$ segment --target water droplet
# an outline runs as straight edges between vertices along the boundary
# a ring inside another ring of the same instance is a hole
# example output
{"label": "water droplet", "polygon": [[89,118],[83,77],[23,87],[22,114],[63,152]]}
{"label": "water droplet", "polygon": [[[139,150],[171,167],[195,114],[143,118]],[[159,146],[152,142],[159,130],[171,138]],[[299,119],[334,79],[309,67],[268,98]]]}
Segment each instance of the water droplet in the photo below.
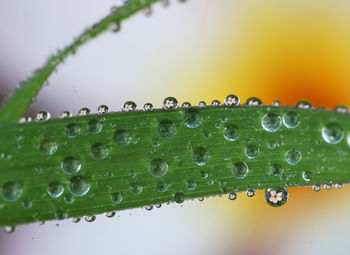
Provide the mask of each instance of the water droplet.
{"label": "water droplet", "polygon": [[239,128],[234,125],[231,124],[226,126],[223,131],[223,134],[226,140],[231,141],[237,141],[235,140],[239,139],[240,133]]}
{"label": "water droplet", "polygon": [[116,14],[118,13],[118,9],[120,9],[116,6],[112,6],[110,9],[111,14],[115,15]]}
{"label": "water droplet", "polygon": [[16,230],[15,226],[6,226],[5,225],[4,230],[6,233],[11,233],[15,232],[15,228]]}
{"label": "water droplet", "polygon": [[57,198],[61,196],[62,195],[64,191],[64,187],[60,182],[54,181],[55,182],[51,182],[48,187],[48,191],[47,189],[49,195],[53,198]]}
{"label": "water droplet", "polygon": [[253,197],[255,195],[256,191],[253,189],[249,189],[246,191],[246,195],[249,197]]}
{"label": "water droplet", "polygon": [[197,187],[197,183],[191,180],[189,180],[188,182],[187,180],[186,187],[187,189],[191,191],[195,190]]}
{"label": "water droplet", "polygon": [[102,105],[98,107],[98,113],[101,114],[107,113],[109,109],[107,105]]}
{"label": "water droplet", "polygon": [[185,199],[185,196],[183,192],[178,192],[174,194],[174,201],[177,203],[183,203]]}
{"label": "water droplet", "polygon": [[36,115],[35,120],[38,121],[46,121],[50,119],[50,117],[51,117],[49,112],[45,111],[39,111]]}
{"label": "water droplet", "polygon": [[171,139],[175,136],[176,132],[176,127],[175,123],[170,120],[163,120],[159,122],[158,127],[158,133],[159,137],[160,137],[164,139]]}
{"label": "water droplet", "polygon": [[281,106],[280,105],[280,102],[278,100],[274,100],[276,101],[273,101],[272,106],[277,107]]}
{"label": "water droplet", "polygon": [[66,219],[68,215],[67,211],[66,211],[63,209],[58,209],[55,214],[57,220],[61,220]]}
{"label": "water droplet", "polygon": [[78,172],[81,168],[81,163],[79,160],[72,156],[67,156],[61,163],[61,169],[67,174],[72,175]]}
{"label": "water droplet", "polygon": [[304,100],[300,100],[302,101],[298,101],[295,106],[295,107],[301,109],[312,109],[312,104],[309,102]]}
{"label": "water droplet", "polygon": [[162,204],[156,204],[156,208],[161,208]]}
{"label": "water droplet", "polygon": [[329,123],[322,128],[322,137],[327,143],[332,144],[336,144],[340,142],[343,139],[344,135],[344,131],[342,127],[339,124],[332,122],[330,123]]}
{"label": "water droplet", "polygon": [[206,102],[204,101],[200,101],[198,105],[198,107],[205,107],[206,106]]}
{"label": "water droplet", "polygon": [[22,207],[26,209],[32,208],[32,201],[28,199],[27,199],[23,201],[22,202]]}
{"label": "water droplet", "polygon": [[110,212],[106,212],[105,215],[106,217],[111,218],[115,216],[116,214],[116,212],[112,211]]}
{"label": "water droplet", "polygon": [[30,117],[21,117],[19,121],[19,123],[24,123],[33,121],[32,120],[32,118]]}
{"label": "water droplet", "polygon": [[90,109],[86,107],[81,108],[78,112],[78,115],[81,116],[86,116],[90,113]]}
{"label": "water droplet", "polygon": [[276,163],[272,165],[270,169],[271,174],[273,174],[275,176],[281,176],[283,171],[283,168],[281,164]]}
{"label": "water droplet", "polygon": [[162,159],[158,158],[154,158],[156,159],[151,160],[149,167],[149,170],[151,174],[155,177],[160,177],[164,176],[167,172],[168,170],[168,166],[167,162]]}
{"label": "water droplet", "polygon": [[210,154],[208,150],[206,148],[202,147],[199,146],[199,147],[194,148],[193,153],[193,158],[194,162],[198,165],[204,165],[208,162],[210,158]]}
{"label": "water droplet", "polygon": [[64,199],[65,203],[70,204],[72,204],[73,203],[75,199],[74,200],[74,196],[68,195],[68,194],[64,196]]}
{"label": "water droplet", "polygon": [[99,120],[95,119],[93,119],[88,122],[88,131],[93,134],[97,134],[101,132],[103,124],[102,126],[102,124]]}
{"label": "water droplet", "polygon": [[132,138],[129,132],[130,131],[128,131],[124,129],[118,129],[114,134],[114,140],[117,145],[121,146],[125,146],[129,144],[131,142]]}
{"label": "water droplet", "polygon": [[336,106],[334,110],[335,112],[344,113],[344,114],[348,112],[348,108],[346,106],[342,105],[337,105],[339,106]]}
{"label": "water droplet", "polygon": [[80,175],[76,175],[71,178],[68,185],[68,188],[71,194],[78,197],[81,197],[87,194],[90,188],[90,184],[89,183],[84,177]]}
{"label": "water droplet", "polygon": [[206,179],[208,177],[208,173],[204,171],[201,171],[200,176],[202,179]]}
{"label": "water droplet", "polygon": [[321,189],[322,188],[321,185],[313,185],[312,188],[315,192],[319,192]]}
{"label": "water droplet", "polygon": [[283,124],[288,128],[295,128],[299,126],[300,122],[300,117],[299,113],[292,111],[288,111],[290,112],[286,112],[283,117]]}
{"label": "water droplet", "polygon": [[147,205],[149,206],[145,206],[145,209],[149,211],[153,209],[153,205]]}
{"label": "water droplet", "polygon": [[237,198],[237,193],[235,192],[233,192],[228,195],[229,200],[236,200]]}
{"label": "water droplet", "polygon": [[111,194],[111,201],[116,204],[119,204],[123,199],[122,194],[120,193],[113,193],[115,194]]}
{"label": "water droplet", "polygon": [[235,95],[232,94],[227,96],[226,97],[224,100],[224,104],[227,106],[235,106],[239,105],[240,101],[238,97]]}
{"label": "water droplet", "polygon": [[242,179],[247,175],[249,170],[248,167],[245,162],[238,162],[234,164],[232,170],[233,175],[237,178]]}
{"label": "water droplet", "polygon": [[2,187],[2,195],[4,199],[8,202],[13,202],[18,200],[21,196],[23,192],[23,190],[22,185],[16,182],[6,182]]}
{"label": "water droplet", "polygon": [[113,21],[109,23],[109,28],[111,32],[118,32],[120,29],[120,23],[116,21]]}
{"label": "water droplet", "polygon": [[260,106],[262,105],[262,101],[258,98],[255,97],[251,97],[247,99],[245,104],[249,106]]}
{"label": "water droplet", "polygon": [[308,182],[311,181],[312,177],[312,173],[309,171],[304,171],[302,174],[302,178],[306,181]]}
{"label": "water droplet", "polygon": [[300,152],[298,150],[294,149],[291,149],[287,151],[285,155],[285,159],[287,163],[291,165],[295,165],[301,160],[302,156]]}
{"label": "water droplet", "polygon": [[332,184],[324,184],[323,186],[325,190],[331,190],[332,188]]}
{"label": "water droplet", "polygon": [[340,189],[344,188],[343,187],[343,184],[341,183],[337,183],[336,185],[335,183],[335,188]]}
{"label": "water droplet", "polygon": [[202,122],[202,116],[199,110],[195,108],[191,108],[187,109],[183,116],[184,122],[185,125],[190,128],[196,128],[200,126]]}
{"label": "water droplet", "polygon": [[70,112],[68,111],[64,111],[62,112],[61,112],[59,116],[60,116],[61,119],[70,118],[72,116]]}
{"label": "water droplet", "polygon": [[143,190],[143,186],[138,183],[132,183],[130,186],[130,192],[135,195],[141,194],[142,190]]}
{"label": "water droplet", "polygon": [[164,181],[161,181],[157,183],[157,188],[158,192],[161,192],[162,193],[167,191],[170,186],[170,184],[169,184]]}
{"label": "water droplet", "polygon": [[278,207],[283,205],[287,202],[288,198],[288,192],[286,188],[282,187],[275,189],[273,189],[269,188],[265,190],[264,195],[265,200],[267,203],[268,204],[273,207]]}
{"label": "water droplet", "polygon": [[256,158],[259,152],[259,148],[255,145],[253,144],[249,144],[245,149],[245,156],[246,154],[247,158],[252,159]]}
{"label": "water droplet", "polygon": [[74,217],[73,219],[72,217],[72,222],[75,223],[81,222],[79,221],[82,220],[78,217]]}
{"label": "water droplet", "polygon": [[221,104],[219,100],[213,100],[211,104],[213,106],[219,106]]}
{"label": "water droplet", "polygon": [[184,102],[182,105],[182,108],[190,108],[191,106],[192,105],[188,102]]}
{"label": "water droplet", "polygon": [[122,108],[122,111],[127,111],[125,112],[131,111],[135,111],[137,106],[136,103],[135,103],[132,101],[129,101],[125,102]]}
{"label": "water droplet", "polygon": [[108,150],[106,146],[104,144],[100,143],[96,143],[92,145],[90,150],[92,158],[93,158],[97,160],[102,160],[107,158],[108,156]]}
{"label": "water droplet", "polygon": [[1,159],[6,160],[10,160],[12,157],[12,155],[8,153],[1,153]]}
{"label": "water droplet", "polygon": [[84,217],[85,221],[90,223],[95,221],[96,217],[97,216],[91,215],[87,216]]}
{"label": "water droplet", "polygon": [[46,155],[53,155],[56,151],[58,147],[56,142],[54,140],[50,139],[43,139],[40,145],[40,150]]}
{"label": "water droplet", "polygon": [[67,125],[65,129],[65,133],[67,137],[71,138],[75,138],[80,132],[80,126],[78,124],[74,123],[71,123]]}
{"label": "water droplet", "polygon": [[262,126],[266,131],[271,132],[276,132],[281,126],[282,121],[280,116],[274,113],[271,112],[264,115],[261,122]]}
{"label": "water droplet", "polygon": [[163,109],[168,110],[173,110],[178,108],[178,102],[176,98],[172,97],[168,97],[166,98],[165,98],[162,105],[163,107]]}
{"label": "water droplet", "polygon": [[145,103],[147,104],[144,104],[143,109],[143,111],[153,111],[154,109],[153,104],[149,103]]}

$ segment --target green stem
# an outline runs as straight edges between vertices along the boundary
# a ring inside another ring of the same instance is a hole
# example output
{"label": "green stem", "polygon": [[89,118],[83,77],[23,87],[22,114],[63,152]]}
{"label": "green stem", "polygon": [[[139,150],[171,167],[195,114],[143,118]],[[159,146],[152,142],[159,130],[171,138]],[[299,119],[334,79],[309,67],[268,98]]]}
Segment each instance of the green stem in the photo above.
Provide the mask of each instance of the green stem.
{"label": "green stem", "polygon": [[150,5],[160,0],[131,0],[128,4],[117,9],[117,11],[111,13],[100,21],[95,24],[85,31],[68,46],[58,52],[50,57],[42,68],[36,70],[32,76],[26,80],[21,82],[20,87],[15,91],[14,95],[5,102],[0,112],[0,123],[12,123],[18,121],[23,115],[39,92],[43,85],[48,79],[49,77],[59,64],[63,62],[70,54],[74,54],[80,46],[84,45],[88,41],[98,36],[107,30],[112,22],[116,22],[115,24],[120,25],[121,21],[126,19],[135,13],[150,6]]}
{"label": "green stem", "polygon": [[0,226],[17,224],[98,214],[106,212],[176,201],[180,204],[184,199],[197,198],[227,193],[259,189],[317,185],[350,182],[350,149],[345,136],[350,129],[350,119],[348,115],[334,112],[300,109],[287,107],[243,106],[230,107],[226,106],[165,110],[126,112],[94,115],[20,124],[3,125],[0,131],[0,184],[1,188],[0,205]]}

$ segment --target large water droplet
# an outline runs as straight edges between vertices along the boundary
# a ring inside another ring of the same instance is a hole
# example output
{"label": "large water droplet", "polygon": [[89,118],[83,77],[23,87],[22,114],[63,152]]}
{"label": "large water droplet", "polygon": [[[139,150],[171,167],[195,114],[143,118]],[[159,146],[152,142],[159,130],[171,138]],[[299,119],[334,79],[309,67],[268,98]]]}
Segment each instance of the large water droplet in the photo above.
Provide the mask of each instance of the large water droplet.
{"label": "large water droplet", "polygon": [[122,111],[135,111],[137,106],[133,101],[128,101],[126,102],[125,102],[122,108]]}
{"label": "large water droplet", "polygon": [[158,133],[159,137],[160,137],[164,139],[171,139],[175,136],[176,132],[176,127],[175,123],[170,120],[163,120],[159,122],[158,127]]}
{"label": "large water droplet", "polygon": [[141,194],[142,190],[143,190],[143,186],[141,184],[137,183],[132,183],[130,186],[130,192],[135,195]]}
{"label": "large water droplet", "polygon": [[162,193],[167,191],[170,186],[171,185],[163,181],[161,181],[157,183],[157,188],[158,192],[161,192]]}
{"label": "large water droplet", "polygon": [[190,108],[191,107],[191,103],[187,102],[184,102],[181,107],[184,108]]}
{"label": "large water droplet", "polygon": [[130,131],[128,131],[124,129],[118,129],[114,134],[114,140],[117,145],[121,146],[125,146],[129,144],[131,142],[132,138],[129,132]]}
{"label": "large water droplet", "polygon": [[57,198],[61,196],[62,195],[64,191],[64,187],[60,182],[54,181],[55,182],[51,182],[48,187],[48,194],[53,198]]}
{"label": "large water droplet", "polygon": [[40,145],[40,150],[46,155],[53,155],[56,151],[58,147],[56,142],[54,140],[50,139],[43,139]]}
{"label": "large water droplet", "polygon": [[297,102],[295,106],[296,108],[303,109],[312,109],[312,104],[309,102],[305,100],[301,100]]}
{"label": "large water droplet", "polygon": [[78,176],[73,176],[70,180],[68,186],[68,188],[72,195],[79,197],[81,197],[87,194],[90,188],[90,185],[84,177],[80,175],[76,175]]}
{"label": "large water droplet", "polygon": [[198,107],[205,107],[206,106],[206,102],[205,101],[201,101],[198,103]]}
{"label": "large water droplet", "polygon": [[265,200],[270,206],[277,207],[284,205],[287,202],[288,198],[288,192],[286,188],[282,187],[275,189],[273,189],[269,188],[265,190],[264,195]]}
{"label": "large water droplet", "polygon": [[233,175],[237,178],[242,179],[248,174],[249,169],[245,162],[238,162],[234,164],[232,170]]}
{"label": "large water droplet", "polygon": [[237,198],[237,193],[235,192],[233,192],[228,195],[229,200],[236,200]]}
{"label": "large water droplet", "polygon": [[219,100],[213,100],[211,104],[213,106],[219,106],[221,104]]}
{"label": "large water droplet", "polygon": [[74,123],[71,123],[67,125],[65,129],[65,133],[67,137],[71,138],[75,138],[80,132],[80,126],[78,124]]}
{"label": "large water droplet", "polygon": [[64,111],[62,112],[61,112],[59,116],[61,119],[69,118],[73,115],[68,111]]}
{"label": "large water droplet", "polygon": [[115,194],[111,194],[111,201],[116,204],[119,204],[122,200],[123,198],[121,193],[113,193]]}
{"label": "large water droplet", "polygon": [[96,220],[96,216],[92,215],[88,215],[90,216],[86,216],[84,217],[85,221],[90,223],[95,221]]}
{"label": "large water droplet", "polygon": [[174,201],[177,203],[183,203],[185,199],[185,196],[183,192],[178,192],[174,194]]}
{"label": "large water droplet", "polygon": [[63,171],[67,174],[72,175],[78,172],[81,168],[81,163],[79,160],[72,156],[67,156],[61,163],[61,167]]}
{"label": "large water droplet", "polygon": [[21,196],[23,192],[23,190],[22,185],[16,182],[6,182],[2,187],[2,195],[5,200],[9,202],[13,202],[18,200]]}
{"label": "large water droplet", "polygon": [[92,158],[96,159],[97,160],[102,160],[107,158],[108,156],[108,149],[104,144],[100,143],[96,143],[92,145],[90,150]]}
{"label": "large water droplet", "polygon": [[251,197],[255,196],[256,192],[254,189],[249,189],[246,191],[246,195],[249,197]]}
{"label": "large water droplet", "polygon": [[322,128],[322,136],[324,140],[328,143],[332,144],[336,144],[340,142],[343,138],[344,136],[344,131],[342,127],[339,124],[332,122],[330,123],[329,123]]}
{"label": "large water droplet", "polygon": [[271,174],[273,174],[275,176],[281,176],[282,172],[283,172],[283,168],[281,164],[276,163],[272,165],[270,169]]}
{"label": "large water droplet", "polygon": [[334,110],[335,112],[344,113],[344,114],[348,112],[348,108],[346,106],[342,105],[339,105],[335,107]]}
{"label": "large water droplet", "polygon": [[35,120],[38,121],[46,121],[50,119],[50,117],[51,117],[49,112],[45,111],[39,111],[36,115]]}
{"label": "large water droplet", "polygon": [[102,126],[102,124],[99,120],[95,119],[93,119],[88,122],[88,131],[93,134],[97,134],[101,132],[103,124]]}
{"label": "large water droplet", "polygon": [[165,110],[173,110],[178,108],[178,102],[176,98],[172,97],[168,97],[166,98],[165,98],[162,105]]}
{"label": "large water droplet", "polygon": [[262,105],[262,101],[258,98],[255,97],[251,97],[247,99],[245,104],[249,106],[260,106]]}
{"label": "large water droplet", "polygon": [[295,149],[291,149],[287,151],[285,155],[285,159],[287,163],[291,165],[295,165],[301,160],[302,156],[300,152],[301,151],[299,151]]}
{"label": "large water droplet", "polygon": [[200,126],[202,122],[202,116],[199,110],[195,108],[191,108],[187,109],[183,116],[184,122],[185,125],[190,128],[196,128]]}
{"label": "large water droplet", "polygon": [[86,107],[84,107],[80,109],[78,113],[79,116],[86,116],[90,113],[90,109]]}
{"label": "large water droplet", "polygon": [[238,128],[234,125],[231,124],[226,126],[223,131],[223,134],[226,140],[231,141],[237,141],[235,140],[239,139],[240,132]]}
{"label": "large water droplet", "polygon": [[206,148],[202,147],[199,146],[199,147],[194,148],[193,153],[193,158],[194,162],[198,165],[204,165],[208,162],[210,158],[210,154],[208,150]]}
{"label": "large water droplet", "polygon": [[252,159],[256,158],[259,152],[259,148],[254,144],[249,144],[245,149],[245,156],[246,154],[247,158]]}
{"label": "large water droplet", "polygon": [[111,218],[115,216],[116,214],[117,213],[113,211],[111,212],[106,212],[105,215],[106,217]]}
{"label": "large water droplet", "polygon": [[240,101],[238,97],[235,95],[231,94],[227,96],[226,97],[224,100],[224,104],[227,106],[235,106],[239,105]]}
{"label": "large water droplet", "polygon": [[282,121],[280,116],[274,113],[271,112],[264,115],[261,121],[262,126],[266,131],[271,132],[276,132],[281,126]]}
{"label": "large water droplet", "polygon": [[153,104],[149,103],[145,103],[147,104],[144,104],[143,109],[145,111],[153,111],[154,107],[153,108]]}
{"label": "large water droplet", "polygon": [[300,117],[299,113],[292,111],[288,111],[290,112],[286,112],[283,117],[283,124],[288,128],[295,128],[299,126],[300,122]]}
{"label": "large water droplet", "polygon": [[149,170],[151,174],[155,177],[160,177],[164,176],[167,172],[168,170],[168,166],[167,162],[160,158],[156,158],[152,160],[151,161],[149,166]]}
{"label": "large water droplet", "polygon": [[102,114],[107,113],[109,109],[107,105],[102,105],[98,107],[98,113]]}

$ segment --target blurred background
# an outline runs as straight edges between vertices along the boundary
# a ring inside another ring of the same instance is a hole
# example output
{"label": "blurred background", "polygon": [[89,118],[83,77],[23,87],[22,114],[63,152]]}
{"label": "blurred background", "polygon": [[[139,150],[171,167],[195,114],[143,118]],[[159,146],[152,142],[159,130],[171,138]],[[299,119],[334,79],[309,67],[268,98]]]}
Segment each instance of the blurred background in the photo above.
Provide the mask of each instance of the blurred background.
{"label": "blurred background", "polygon": [[[214,99],[222,101],[227,94],[234,93],[244,102],[248,97],[257,96],[267,105],[277,98],[284,105],[294,105],[298,100],[306,99],[316,106],[323,105],[331,109],[339,104],[350,105],[350,2],[346,0],[297,0],[291,1],[269,0],[190,0],[184,3],[172,0],[167,8],[158,3],[152,7],[151,16],[141,12],[121,24],[121,30],[117,33],[108,32],[78,50],[78,54],[68,59],[49,80],[49,86],[45,86],[28,112],[32,117],[38,110],[48,110],[55,119],[62,110],[68,110],[76,114],[81,107],[86,106],[96,113],[98,105],[107,104],[112,111],[119,111],[126,100],[135,101],[140,107],[148,101],[159,107],[166,96],[175,96],[180,102],[189,101],[194,105],[203,100],[209,103]],[[82,222],[75,224],[69,220],[46,222],[43,226],[37,223],[18,227],[12,235],[0,230],[0,254],[20,255],[25,254],[159,254],[224,254],[274,254],[349,254],[350,246],[348,239],[350,231],[350,189],[346,184],[342,190],[313,192],[310,187],[289,189],[289,201],[281,208],[272,208],[264,202],[262,191],[258,191],[252,199],[241,193],[236,201],[229,201],[226,196],[186,202],[182,205],[164,205],[151,211],[140,209],[119,212],[111,220],[100,214],[94,223]],[[94,23],[108,13],[111,6],[123,4],[121,0],[65,0],[55,1],[33,0],[1,0],[0,5],[0,96],[1,100],[11,95],[20,80],[26,78],[36,68],[41,66],[50,54],[66,45],[86,27]]]}

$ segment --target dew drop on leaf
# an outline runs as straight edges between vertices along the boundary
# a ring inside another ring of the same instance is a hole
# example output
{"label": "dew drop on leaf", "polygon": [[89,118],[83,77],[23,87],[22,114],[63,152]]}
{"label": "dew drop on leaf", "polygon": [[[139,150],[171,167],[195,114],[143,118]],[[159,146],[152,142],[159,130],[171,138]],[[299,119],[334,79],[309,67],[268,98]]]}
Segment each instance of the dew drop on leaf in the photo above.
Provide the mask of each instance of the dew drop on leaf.
{"label": "dew drop on leaf", "polygon": [[81,162],[76,158],[72,156],[69,156],[65,158],[64,159],[61,163],[61,169],[67,174],[72,175],[78,173],[81,168]]}
{"label": "dew drop on leaf", "polygon": [[285,155],[285,159],[288,164],[292,165],[296,165],[301,160],[302,156],[300,152],[301,151],[299,151],[295,149],[291,149],[287,151]]}
{"label": "dew drop on leaf", "polygon": [[18,200],[21,196],[23,192],[23,188],[22,185],[16,182],[6,182],[2,187],[2,195],[5,201],[6,200],[8,202],[13,202]]}
{"label": "dew drop on leaf", "polygon": [[79,197],[81,197],[87,194],[90,188],[90,185],[84,177],[80,175],[76,175],[71,178],[68,185],[68,188],[72,195]]}
{"label": "dew drop on leaf", "polygon": [[250,144],[246,146],[245,150],[245,154],[247,158],[252,159],[256,158],[259,152],[259,147],[254,144]]}
{"label": "dew drop on leaf", "polygon": [[230,125],[228,125],[224,128],[223,133],[224,138],[229,141],[237,141],[235,140],[239,139],[240,133],[239,128],[232,124]]}
{"label": "dew drop on leaf", "polygon": [[301,119],[300,121],[300,117],[299,113],[292,111],[288,111],[290,112],[286,112],[283,116],[283,124],[288,128],[295,128],[299,126]]}
{"label": "dew drop on leaf", "polygon": [[124,129],[118,129],[114,134],[114,140],[117,145],[121,146],[125,146],[129,144],[131,142],[132,138],[129,132],[130,131],[128,131]]}
{"label": "dew drop on leaf", "polygon": [[123,199],[122,194],[120,193],[115,193],[111,194],[111,201],[116,204],[119,204]]}
{"label": "dew drop on leaf", "polygon": [[339,124],[332,122],[330,123],[329,123],[322,128],[322,137],[327,143],[332,144],[336,144],[340,142],[343,139],[344,135],[344,131],[342,127]]}
{"label": "dew drop on leaf", "polygon": [[96,143],[92,145],[90,150],[92,158],[93,158],[97,160],[102,160],[107,158],[109,153],[108,150],[108,149],[104,144],[100,143]]}
{"label": "dew drop on leaf", "polygon": [[206,148],[202,147],[195,147],[193,151],[193,159],[195,163],[195,164],[200,165],[204,165],[208,162],[210,158],[210,154],[208,150]]}
{"label": "dew drop on leaf", "polygon": [[54,181],[55,182],[51,182],[48,186],[48,190],[47,190],[49,195],[53,198],[57,198],[61,196],[62,195],[64,191],[64,187],[60,182]]}
{"label": "dew drop on leaf", "polygon": [[172,97],[168,97],[166,98],[165,98],[162,105],[163,107],[163,109],[168,110],[173,110],[178,108],[178,102],[176,98]]}
{"label": "dew drop on leaf", "polygon": [[152,159],[149,166],[149,170],[151,174],[155,177],[161,177],[165,175],[167,173],[168,169],[168,165],[166,161],[160,158],[154,158],[156,159]]}
{"label": "dew drop on leaf", "polygon": [[56,141],[55,141],[51,139],[43,139],[40,145],[40,149],[43,154],[48,155],[53,155],[56,151],[58,147]]}
{"label": "dew drop on leaf", "polygon": [[232,172],[235,177],[239,179],[241,179],[245,178],[248,173],[249,170],[248,167],[245,162],[238,162],[233,165]]}
{"label": "dew drop on leaf", "polygon": [[281,122],[281,117],[274,113],[271,112],[264,115],[261,121],[261,124],[264,129],[265,130],[269,132],[276,132],[281,126],[282,120]]}
{"label": "dew drop on leaf", "polygon": [[227,106],[235,106],[239,105],[240,101],[238,97],[235,95],[231,94],[227,96],[226,97],[224,100],[224,104]]}
{"label": "dew drop on leaf", "polygon": [[170,120],[163,120],[159,122],[158,127],[158,133],[159,137],[163,138],[164,139],[171,139],[175,136],[176,132],[176,126],[174,122]]}
{"label": "dew drop on leaf", "polygon": [[203,119],[201,114],[199,110],[195,108],[190,108],[186,110],[183,117],[184,121],[184,123],[187,127],[191,128],[195,128],[199,127],[202,123],[202,119]]}

